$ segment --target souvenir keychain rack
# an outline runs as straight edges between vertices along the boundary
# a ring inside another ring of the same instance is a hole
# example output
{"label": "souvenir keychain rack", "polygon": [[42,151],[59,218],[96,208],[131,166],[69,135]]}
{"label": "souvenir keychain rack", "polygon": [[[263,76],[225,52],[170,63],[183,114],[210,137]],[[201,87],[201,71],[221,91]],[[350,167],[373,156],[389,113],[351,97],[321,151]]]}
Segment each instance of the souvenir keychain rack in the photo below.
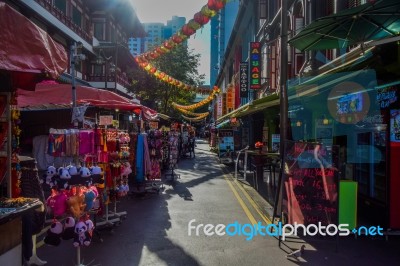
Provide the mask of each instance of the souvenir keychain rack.
{"label": "souvenir keychain rack", "polygon": [[179,133],[177,132],[171,131],[169,132],[169,136],[168,145],[169,143],[168,152],[168,167],[169,173],[165,173],[165,180],[168,182],[174,182],[178,179],[180,178],[180,174],[176,174],[174,171],[177,165],[179,154],[178,150],[178,146],[179,138],[178,140]]}

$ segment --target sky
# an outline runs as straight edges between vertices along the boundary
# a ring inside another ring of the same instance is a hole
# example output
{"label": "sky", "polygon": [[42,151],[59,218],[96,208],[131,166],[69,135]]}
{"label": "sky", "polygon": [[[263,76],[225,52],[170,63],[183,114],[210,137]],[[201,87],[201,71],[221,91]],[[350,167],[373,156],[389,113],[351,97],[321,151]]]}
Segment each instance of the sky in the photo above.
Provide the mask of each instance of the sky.
{"label": "sky", "polygon": [[[186,17],[186,23],[193,18],[194,14],[200,11],[203,6],[207,4],[207,0],[132,0],[138,17],[141,23],[160,22],[166,24],[167,20],[169,20],[174,16]],[[198,68],[199,74],[205,74],[205,84],[210,84],[210,72],[209,68],[210,64],[210,22],[203,27],[197,30],[195,34],[190,37],[188,44],[189,49],[193,49],[195,54],[201,54],[199,70]]]}

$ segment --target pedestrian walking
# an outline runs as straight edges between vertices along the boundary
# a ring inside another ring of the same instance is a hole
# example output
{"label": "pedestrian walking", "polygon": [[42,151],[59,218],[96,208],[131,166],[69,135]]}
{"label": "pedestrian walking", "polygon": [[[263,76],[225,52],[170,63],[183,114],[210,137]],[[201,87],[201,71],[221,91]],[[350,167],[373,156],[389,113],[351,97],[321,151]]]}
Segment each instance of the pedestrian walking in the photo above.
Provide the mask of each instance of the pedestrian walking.
{"label": "pedestrian walking", "polygon": [[195,140],[195,136],[193,132],[191,132],[188,139],[189,153],[190,151],[190,158],[192,158],[192,153],[194,158],[195,156],[195,149],[196,145]]}

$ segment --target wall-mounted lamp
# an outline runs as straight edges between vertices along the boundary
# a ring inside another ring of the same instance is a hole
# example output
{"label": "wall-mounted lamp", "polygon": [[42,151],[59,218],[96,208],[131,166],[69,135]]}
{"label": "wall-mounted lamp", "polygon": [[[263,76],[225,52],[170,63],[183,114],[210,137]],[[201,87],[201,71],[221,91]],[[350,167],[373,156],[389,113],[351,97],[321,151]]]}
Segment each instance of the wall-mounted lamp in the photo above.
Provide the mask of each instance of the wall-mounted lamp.
{"label": "wall-mounted lamp", "polygon": [[329,120],[325,117],[322,122],[323,122],[323,125],[328,125],[329,124]]}
{"label": "wall-mounted lamp", "polygon": [[301,121],[297,121],[296,124],[297,127],[299,127],[303,124],[302,123]]}

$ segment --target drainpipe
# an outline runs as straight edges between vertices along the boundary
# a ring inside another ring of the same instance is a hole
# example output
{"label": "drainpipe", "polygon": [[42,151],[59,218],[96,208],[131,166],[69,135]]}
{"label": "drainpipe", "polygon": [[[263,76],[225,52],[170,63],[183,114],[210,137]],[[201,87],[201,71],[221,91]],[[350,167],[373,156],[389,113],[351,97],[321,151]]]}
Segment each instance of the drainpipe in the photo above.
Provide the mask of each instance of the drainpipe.
{"label": "drainpipe", "polygon": [[[280,30],[281,44],[280,50],[281,54],[280,75],[280,162],[281,164],[278,182],[276,195],[274,205],[273,218],[273,222],[276,216],[282,219],[281,215],[282,211],[282,200],[283,170],[285,169],[284,165],[285,151],[285,142],[288,138],[288,106],[287,83],[287,67],[288,55],[287,46],[288,38],[287,34],[288,24],[287,18],[288,8],[288,0],[281,0],[281,32]],[[281,243],[279,240],[279,247]]]}
{"label": "drainpipe", "polygon": [[[313,76],[315,76],[317,71],[316,56],[316,51],[313,50],[309,52],[309,53],[311,64],[311,72]],[[309,0],[309,4],[308,2],[309,8],[309,13],[310,23],[316,19],[316,1],[313,1]]]}

